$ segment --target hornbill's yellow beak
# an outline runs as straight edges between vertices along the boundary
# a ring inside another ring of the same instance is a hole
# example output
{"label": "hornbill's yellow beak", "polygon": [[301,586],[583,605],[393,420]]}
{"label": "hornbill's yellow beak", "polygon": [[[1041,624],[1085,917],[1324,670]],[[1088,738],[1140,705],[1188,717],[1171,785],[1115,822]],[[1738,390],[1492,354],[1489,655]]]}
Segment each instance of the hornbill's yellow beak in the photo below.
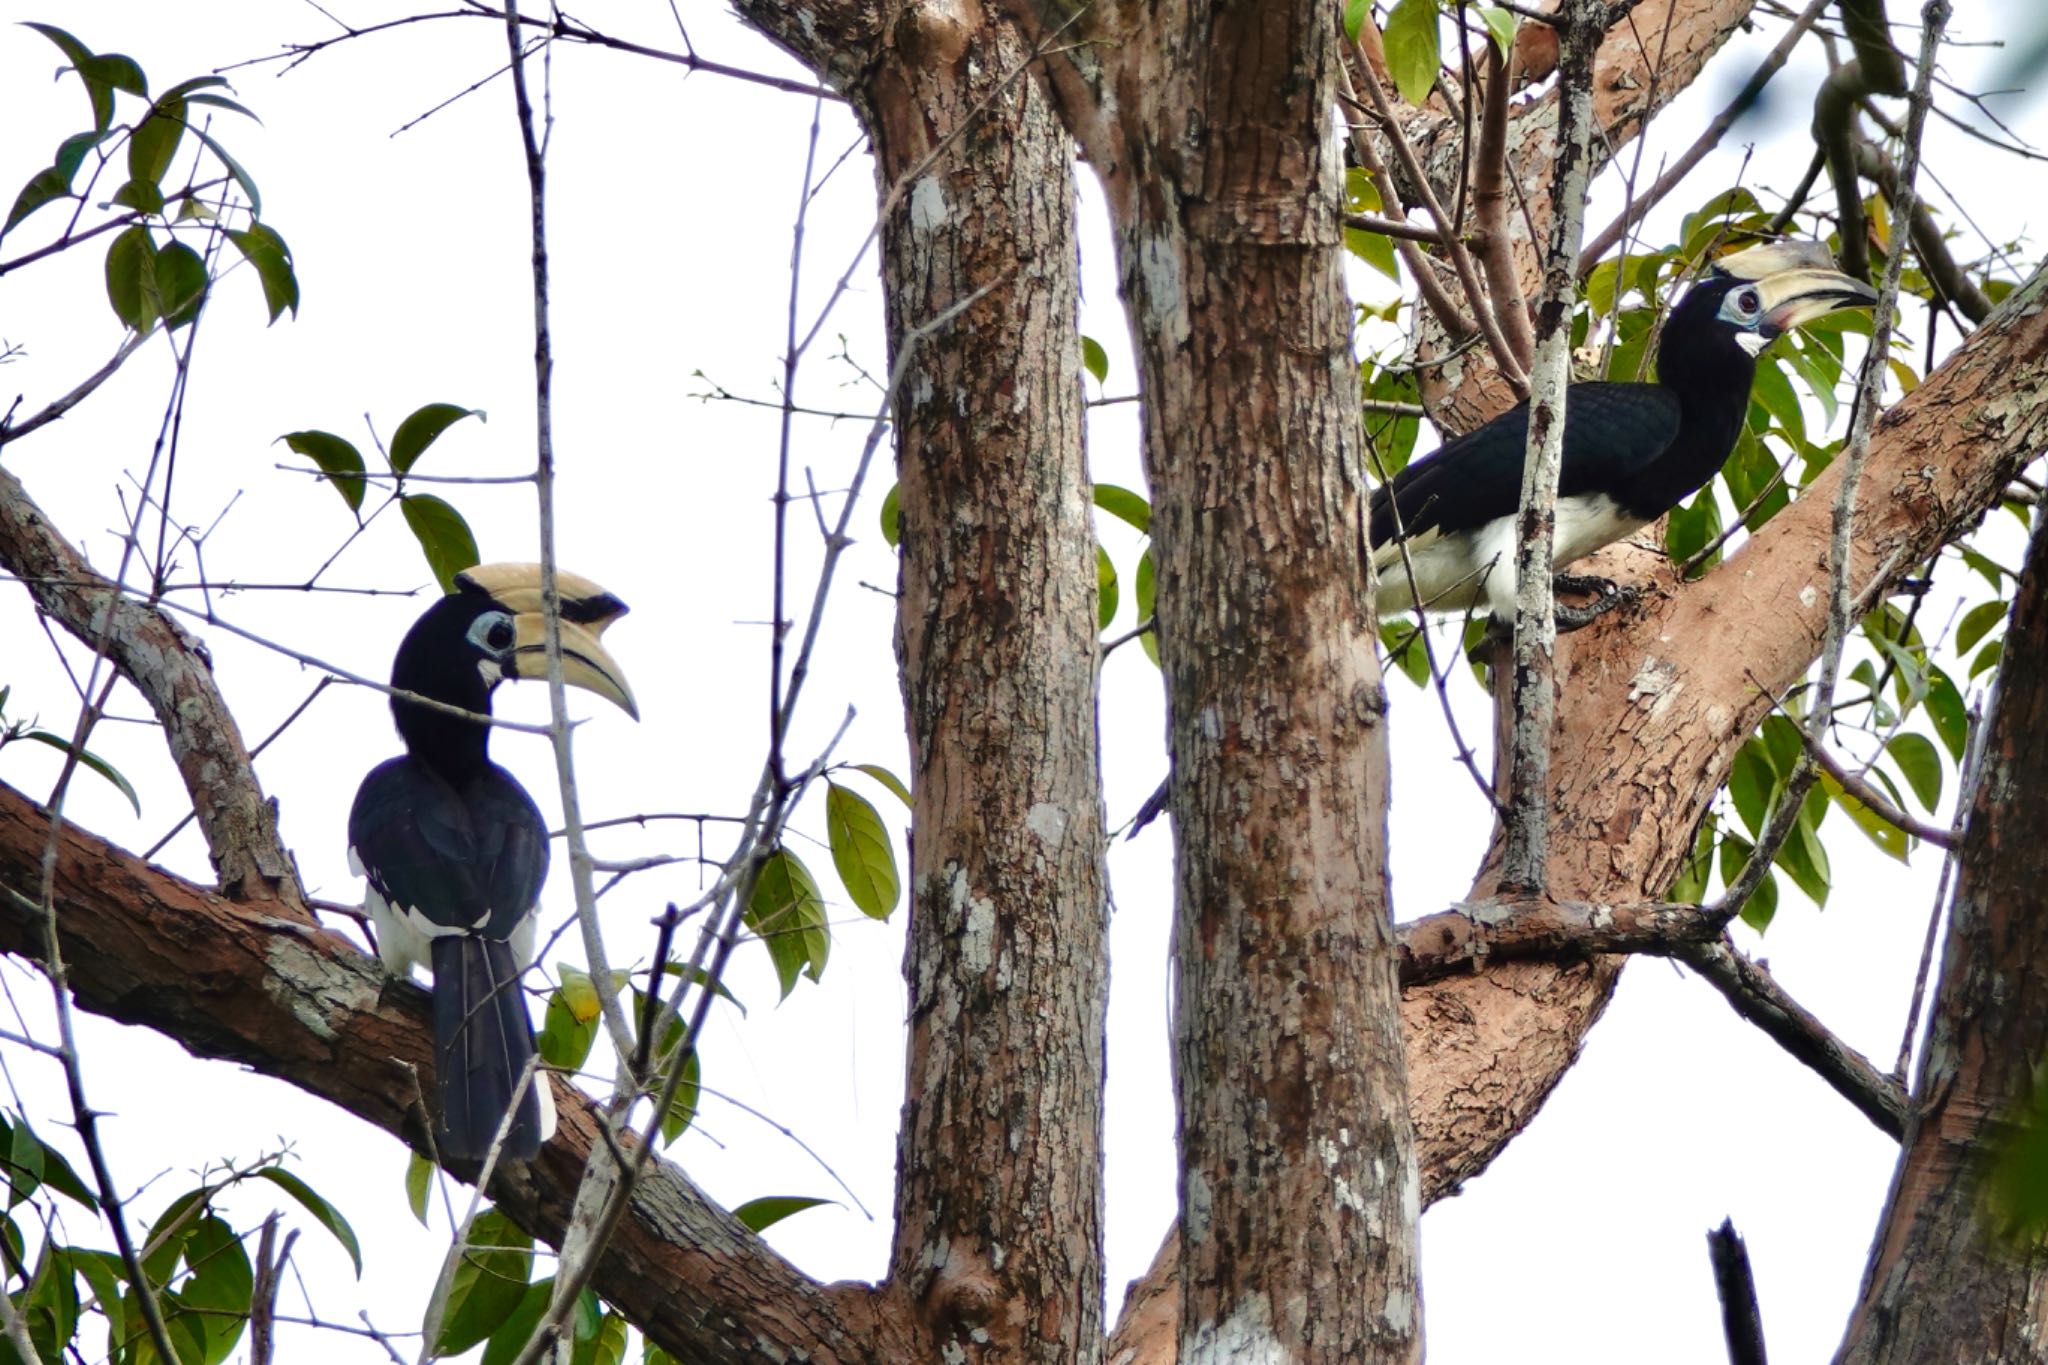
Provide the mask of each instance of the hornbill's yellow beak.
{"label": "hornbill's yellow beak", "polygon": [[1791,241],[1752,247],[1717,259],[1713,269],[1724,275],[1753,283],[1759,296],[1763,323],[1774,335],[1841,309],[1875,304],[1879,294],[1870,285],[1834,270],[1832,259],[1823,244],[1809,241]]}
{"label": "hornbill's yellow beak", "polygon": [[[637,705],[621,668],[601,643],[600,635],[629,609],[624,602],[590,580],[572,573],[556,572],[563,682],[584,688],[610,700],[638,720]],[[475,566],[457,575],[458,590],[482,592],[513,614],[514,645],[504,664],[506,678],[543,680],[547,677],[545,616],[542,606],[542,576],[539,564],[511,563]]]}

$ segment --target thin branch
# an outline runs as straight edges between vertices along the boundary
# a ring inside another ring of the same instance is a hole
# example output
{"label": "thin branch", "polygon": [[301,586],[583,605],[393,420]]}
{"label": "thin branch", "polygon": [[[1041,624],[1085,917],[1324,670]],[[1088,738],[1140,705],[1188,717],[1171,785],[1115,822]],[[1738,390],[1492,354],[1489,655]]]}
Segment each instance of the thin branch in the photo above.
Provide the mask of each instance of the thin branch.
{"label": "thin branch", "polygon": [[1895,1138],[1902,1138],[1911,1112],[1911,1101],[1902,1087],[1872,1066],[1868,1059],[1832,1034],[1820,1021],[1783,991],[1766,969],[1722,941],[1679,946],[1671,955],[1690,966],[1723,994],[1735,1011],[1778,1042],[1789,1054],[1816,1073],[1882,1131]]}
{"label": "thin branch", "polygon": [[0,447],[7,445],[62,417],[105,383],[148,338],[143,334],[131,332],[104,365],[71,390],[19,423],[0,423]]}

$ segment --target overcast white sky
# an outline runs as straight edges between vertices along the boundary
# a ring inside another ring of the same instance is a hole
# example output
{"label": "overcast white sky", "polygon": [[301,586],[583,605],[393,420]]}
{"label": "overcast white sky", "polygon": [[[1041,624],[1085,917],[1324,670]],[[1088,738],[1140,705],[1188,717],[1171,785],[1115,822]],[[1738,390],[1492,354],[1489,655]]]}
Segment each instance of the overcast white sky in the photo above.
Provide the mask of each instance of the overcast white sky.
{"label": "overcast white sky", "polygon": [[[774,413],[701,399],[709,378],[740,395],[773,398],[810,100],[611,53],[564,48],[553,60],[552,210],[563,562],[626,597],[634,612],[609,638],[642,698],[641,726],[598,704],[578,736],[586,816],[741,809],[764,751]],[[240,270],[208,311],[182,430],[174,517],[203,529],[209,579],[302,580],[353,525],[333,491],[277,469],[280,433],[320,426],[367,445],[363,414],[386,436],[419,403],[445,400],[489,411],[443,437],[421,472],[488,476],[525,472],[533,459],[525,191],[507,87],[495,83],[405,132],[396,131],[501,64],[503,34],[489,23],[444,20],[343,45],[280,77],[268,66],[232,73],[263,126],[224,117],[215,130],[261,183],[267,217],[293,244],[305,302],[299,319],[265,329],[255,281]],[[1839,1338],[1896,1149],[1682,971],[1650,961],[1632,967],[1579,1065],[1496,1167],[1424,1217],[1425,1297],[1432,1360],[1723,1360],[1702,1234],[1729,1215],[1750,1241],[1772,1350],[1786,1361],[1822,1358]],[[878,927],[843,905],[829,973],[778,1007],[764,952],[742,951],[733,983],[749,1011],[716,1013],[704,1076],[795,1132],[866,1204],[864,1215],[794,1142],[716,1098],[678,1150],[692,1175],[723,1203],[792,1192],[842,1200],[773,1229],[769,1240],[820,1278],[874,1278],[885,1268],[900,1063],[902,917]],[[420,1228],[405,1208],[399,1143],[284,1086],[190,1058],[157,1035],[89,1021],[84,1064],[121,1179],[148,1217],[209,1161],[250,1158],[281,1139],[358,1229],[369,1264],[359,1287],[335,1247],[310,1228],[297,1253],[322,1318],[414,1330],[448,1233]],[[1168,1047],[1169,838],[1162,825],[1114,852],[1109,1251],[1112,1297],[1148,1263],[1174,1210]],[[1824,914],[1789,892],[1762,950],[1790,988],[1855,1046],[1890,1061],[1939,866],[1928,850],[1901,871],[1836,818],[1828,827],[1838,889]],[[102,565],[157,431],[171,371],[160,341],[69,419],[8,450],[8,466]],[[793,749],[811,753],[856,709],[841,756],[907,772],[891,641],[892,556],[872,529],[886,471],[870,486]],[[314,894],[359,899],[343,861],[345,811],[363,770],[397,748],[381,696],[335,687],[259,764]],[[335,30],[311,5],[9,2],[9,17],[60,22],[93,47],[134,55],[157,87]],[[1405,917],[1457,899],[1485,839],[1485,810],[1453,757],[1433,700],[1395,681],[1395,889]],[[0,383],[35,406],[100,364],[120,340],[90,248],[0,279],[0,337],[27,348]],[[247,592],[219,604],[235,623],[376,676],[424,600]],[[0,27],[0,194],[9,197],[86,118],[76,82],[50,83],[58,53],[31,30]],[[850,115],[826,106],[820,158],[857,150],[816,199],[806,241],[801,311],[807,325],[856,256],[873,217],[873,180]],[[1158,675],[1134,649],[1107,664],[1102,731],[1112,823],[1125,819],[1163,773]],[[1809,56],[1778,76],[1774,101],[1706,162],[1648,238],[1734,179],[1753,140],[1750,183],[1791,184],[1819,66]],[[143,791],[142,819],[101,783],[81,778],[69,810],[85,826],[136,849],[157,841],[185,807],[156,732],[109,724],[94,741]],[[798,384],[806,405],[871,412],[877,392],[837,351],[882,374],[880,301],[871,258],[860,262]],[[2026,232],[2045,177],[1937,125],[1928,160],[1996,241]],[[69,731],[73,696],[20,593],[0,594],[0,684],[15,688],[9,711]],[[316,673],[218,633],[210,638],[223,685],[252,739],[268,733],[315,685]],[[1099,199],[1084,181],[1084,329],[1111,351],[1111,394],[1133,383]],[[1657,124],[1646,165],[1678,152],[1776,40],[1764,24]],[[441,490],[471,517],[486,559],[530,559],[537,546],[530,492],[517,486]],[[605,900],[614,959],[652,952],[647,917],[700,884],[687,867],[635,878]],[[405,589],[430,580],[395,514],[344,554],[328,582]],[[680,13],[703,56],[801,79],[801,69],[714,4],[684,0]],[[1133,407],[1096,409],[1090,446],[1097,479],[1140,487]],[[807,419],[796,452],[825,490],[844,486],[864,428]],[[55,1069],[10,1050],[0,1055],[46,1140],[69,1142]],[[678,45],[668,6],[644,0],[579,10],[590,24],[658,47]],[[501,733],[496,750],[552,812],[553,766],[531,737]],[[381,1360],[371,1342],[307,1332],[286,1340],[286,1359]],[[0,779],[41,795],[56,765],[29,745],[0,753]],[[48,1014],[41,979],[13,965],[0,973],[31,1024]],[[672,827],[602,837],[610,857],[679,846]],[[1954,34],[1991,39],[2004,6],[1959,0]],[[187,831],[161,860],[204,881],[204,847]],[[1948,54],[1955,83],[1982,90],[1985,48]],[[346,0],[330,9],[359,25],[404,12],[393,4]],[[803,515],[791,581],[808,586],[816,555]],[[0,260],[47,239],[48,216],[9,236]],[[504,690],[500,711],[537,719],[546,697]],[[1482,696],[1460,678],[1467,734],[1484,734]],[[2001,111],[2039,134],[2043,106],[2015,97]],[[1137,547],[1111,523],[1103,536],[1126,575]],[[550,926],[570,907],[560,876],[544,901]],[[232,1215],[253,1225],[262,1202],[236,1193]],[[1949,583],[1922,622],[1951,619]]]}

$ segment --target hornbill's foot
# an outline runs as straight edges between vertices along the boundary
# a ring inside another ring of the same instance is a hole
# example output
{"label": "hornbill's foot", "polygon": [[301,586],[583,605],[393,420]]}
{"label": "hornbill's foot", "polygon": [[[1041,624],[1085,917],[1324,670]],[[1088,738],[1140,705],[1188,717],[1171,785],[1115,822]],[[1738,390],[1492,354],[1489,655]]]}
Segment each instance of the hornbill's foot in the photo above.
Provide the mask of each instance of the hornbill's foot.
{"label": "hornbill's foot", "polygon": [[1555,602],[1555,619],[1558,630],[1566,632],[1581,629],[1616,608],[1635,601],[1641,596],[1641,589],[1633,585],[1622,585],[1603,577],[1559,573],[1553,580],[1554,592],[1591,596],[1594,600],[1584,606],[1574,606],[1561,602]]}

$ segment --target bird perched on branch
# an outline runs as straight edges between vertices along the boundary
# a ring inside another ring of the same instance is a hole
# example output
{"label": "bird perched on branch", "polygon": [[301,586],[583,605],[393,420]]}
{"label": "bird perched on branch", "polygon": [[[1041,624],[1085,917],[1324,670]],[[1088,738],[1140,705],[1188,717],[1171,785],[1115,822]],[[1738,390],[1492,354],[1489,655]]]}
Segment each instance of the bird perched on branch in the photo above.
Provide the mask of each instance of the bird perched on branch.
{"label": "bird perched on branch", "polygon": [[[1655,383],[1585,382],[1569,386],[1554,536],[1554,561],[1560,568],[1651,523],[1710,481],[1730,457],[1746,418],[1757,356],[1780,333],[1833,311],[1875,303],[1875,289],[1833,269],[1825,249],[1812,242],[1758,246],[1720,258],[1673,308],[1662,329]],[[1413,609],[1457,611],[1481,602],[1502,619],[1512,618],[1516,591],[1516,527],[1528,432],[1526,402],[1408,466],[1372,494],[1368,538],[1379,579],[1378,612],[1384,617]],[[1580,625],[1587,618],[1560,608],[1560,622]]]}
{"label": "bird perched on branch", "polygon": [[[502,680],[547,678],[541,567],[530,563],[473,567],[457,576],[455,590],[423,613],[396,651],[392,686],[473,714],[468,717],[395,696],[391,707],[407,752],[372,769],[359,788],[349,820],[350,866],[368,881],[366,904],[376,927],[379,957],[390,971],[404,977],[418,964],[432,970],[437,1072],[436,1144],[442,1158],[478,1162],[485,1157],[536,1052],[519,978],[532,960],[537,903],[550,860],[547,827],[528,792],[489,756],[490,715],[492,692]],[[638,719],[632,692],[599,636],[628,609],[623,602],[584,578],[557,574],[562,679],[611,700]],[[547,1077],[537,1074],[519,1095],[503,1154],[531,1160],[554,1127]]]}

